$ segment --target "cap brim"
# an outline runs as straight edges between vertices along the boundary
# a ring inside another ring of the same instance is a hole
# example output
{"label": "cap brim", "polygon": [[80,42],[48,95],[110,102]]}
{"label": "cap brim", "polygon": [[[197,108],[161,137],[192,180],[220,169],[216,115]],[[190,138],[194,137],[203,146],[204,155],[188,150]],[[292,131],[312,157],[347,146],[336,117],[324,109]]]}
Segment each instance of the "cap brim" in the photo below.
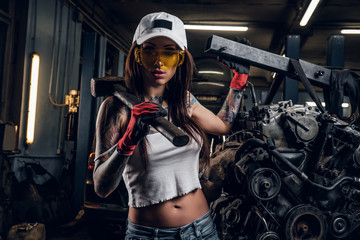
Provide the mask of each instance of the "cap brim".
{"label": "cap brim", "polygon": [[183,50],[185,50],[185,46],[183,46],[179,40],[165,32],[158,32],[154,33],[151,33],[137,39],[136,41],[138,45],[140,45],[144,43],[146,41],[153,38],[158,37],[166,37],[172,40]]}

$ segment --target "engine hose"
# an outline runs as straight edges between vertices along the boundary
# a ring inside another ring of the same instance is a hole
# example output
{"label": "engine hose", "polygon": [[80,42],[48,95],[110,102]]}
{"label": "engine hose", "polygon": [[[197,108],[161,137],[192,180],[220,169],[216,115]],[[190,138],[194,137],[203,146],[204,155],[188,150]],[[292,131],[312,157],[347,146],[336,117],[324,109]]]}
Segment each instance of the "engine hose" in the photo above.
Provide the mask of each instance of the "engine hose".
{"label": "engine hose", "polygon": [[254,138],[246,140],[239,149],[238,152],[242,152],[248,148],[249,147],[253,148],[257,147],[261,147],[262,148],[278,160],[283,164],[293,173],[300,179],[308,183],[317,188],[328,191],[331,191],[341,183],[347,181],[355,183],[360,185],[360,178],[347,176],[344,176],[340,178],[333,184],[329,186],[324,186],[320,184],[316,183],[309,179],[309,178],[304,172],[300,170],[279,152],[276,150],[271,138],[268,139],[268,143],[266,143],[262,140],[255,138]]}
{"label": "engine hose", "polygon": [[252,96],[252,102],[254,107],[257,107],[258,106],[257,102],[256,95],[254,87],[252,83],[248,81],[247,83],[250,87],[250,91]]}

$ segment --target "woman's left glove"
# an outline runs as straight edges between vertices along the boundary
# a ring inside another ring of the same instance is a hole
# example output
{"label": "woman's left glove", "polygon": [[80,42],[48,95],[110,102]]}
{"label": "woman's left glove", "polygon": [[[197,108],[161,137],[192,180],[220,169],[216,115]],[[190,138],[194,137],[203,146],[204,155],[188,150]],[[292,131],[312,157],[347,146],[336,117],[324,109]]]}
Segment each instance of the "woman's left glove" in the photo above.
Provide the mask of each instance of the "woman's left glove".
{"label": "woman's left glove", "polygon": [[127,129],[122,138],[118,141],[117,145],[117,149],[121,154],[126,155],[132,155],[134,151],[136,146],[140,141],[144,137],[149,133],[149,128],[148,121],[159,116],[164,116],[168,113],[158,105],[148,101],[147,102],[143,102],[134,106],[131,111],[131,115],[130,120],[128,124]]}
{"label": "woman's left glove", "polygon": [[[230,87],[234,89],[241,90],[245,90],[245,86],[249,75],[250,69],[250,65],[248,64],[241,64],[232,60],[232,59],[220,56],[219,55],[218,59],[222,64],[229,68],[233,70],[234,76],[231,82]],[[244,38],[240,40],[235,40],[241,43],[250,46],[252,46],[251,45],[250,41]]]}

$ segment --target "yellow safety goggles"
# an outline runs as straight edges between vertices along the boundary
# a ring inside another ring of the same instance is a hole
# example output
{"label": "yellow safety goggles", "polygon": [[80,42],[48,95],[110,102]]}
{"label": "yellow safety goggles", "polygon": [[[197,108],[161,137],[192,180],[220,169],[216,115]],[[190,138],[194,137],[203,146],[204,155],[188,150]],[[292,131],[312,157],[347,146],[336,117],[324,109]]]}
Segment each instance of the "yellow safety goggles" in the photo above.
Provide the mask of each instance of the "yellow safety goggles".
{"label": "yellow safety goggles", "polygon": [[160,61],[162,65],[169,68],[179,66],[184,62],[185,51],[181,50],[157,49],[148,48],[135,48],[135,60],[139,63],[148,68],[154,67],[159,61]]}

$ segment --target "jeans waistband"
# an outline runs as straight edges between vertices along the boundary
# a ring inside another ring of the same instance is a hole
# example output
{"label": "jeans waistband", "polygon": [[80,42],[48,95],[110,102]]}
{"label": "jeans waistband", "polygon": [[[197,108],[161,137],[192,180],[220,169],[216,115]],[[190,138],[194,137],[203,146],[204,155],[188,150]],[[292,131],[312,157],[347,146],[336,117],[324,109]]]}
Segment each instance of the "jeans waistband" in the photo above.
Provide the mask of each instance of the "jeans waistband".
{"label": "jeans waistband", "polygon": [[167,236],[169,237],[174,236],[178,236],[189,230],[195,231],[196,235],[200,234],[200,230],[197,227],[201,225],[212,224],[212,220],[211,213],[209,210],[208,212],[199,218],[192,222],[180,227],[168,228],[158,228],[150,227],[133,223],[128,219],[127,222],[127,227],[130,232],[140,231],[142,234],[151,237],[163,237]]}

